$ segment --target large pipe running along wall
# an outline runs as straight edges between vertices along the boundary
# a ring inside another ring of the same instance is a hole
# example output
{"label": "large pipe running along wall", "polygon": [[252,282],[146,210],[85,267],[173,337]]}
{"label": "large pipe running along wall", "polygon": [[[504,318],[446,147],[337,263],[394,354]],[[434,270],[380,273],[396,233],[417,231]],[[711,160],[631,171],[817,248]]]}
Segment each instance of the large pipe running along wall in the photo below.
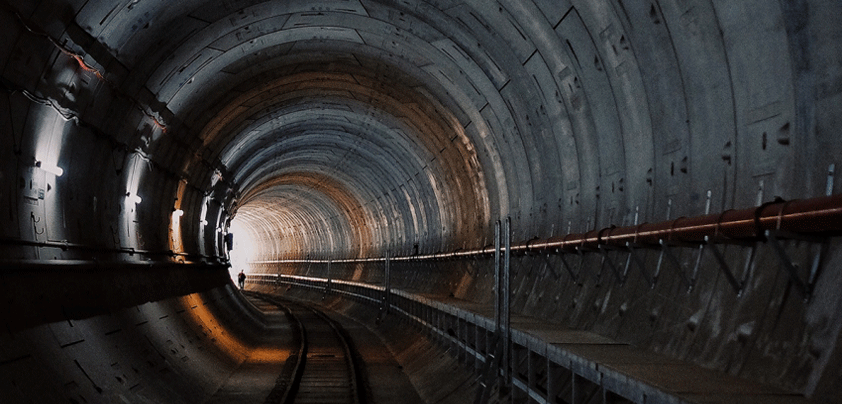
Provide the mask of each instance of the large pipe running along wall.
{"label": "large pipe running along wall", "polygon": [[[781,234],[783,238],[837,237],[842,233],[842,194],[805,200],[785,201],[774,201],[755,208],[727,211],[720,213],[691,218],[683,217],[668,221],[621,227],[614,226],[579,234],[573,234],[545,239],[533,239],[512,243],[509,250],[513,253],[552,252],[578,253],[582,251],[596,251],[603,247],[621,248],[636,247],[653,247],[672,244],[740,243],[766,241],[770,232]],[[494,254],[496,247],[491,246],[479,249],[460,250],[430,254],[390,257],[374,257],[341,259],[250,261],[250,264],[367,263],[391,261],[416,261],[442,259],[468,259],[484,255]]]}
{"label": "large pipe running along wall", "polygon": [[[3,301],[11,311],[24,302],[40,302],[32,318],[2,317],[9,330],[49,323],[62,316],[74,319],[199,292],[225,296],[226,234],[234,227],[237,251],[254,250],[235,264],[286,259],[404,256],[482,249],[492,243],[494,222],[511,216],[514,240],[546,240],[546,247],[564,247],[564,234],[583,234],[585,239],[626,238],[654,223],[756,206],[776,198],[808,200],[838,192],[842,99],[842,4],[835,0],[620,0],[409,0],[183,1],[49,0],[18,2],[0,2],[0,143],[0,227],[0,255],[5,283],[17,285],[23,298]],[[516,260],[514,308],[745,377],[783,384],[796,391],[831,401],[839,367],[841,257],[834,238],[809,301],[789,298],[789,284],[771,255],[750,247],[727,247],[724,260],[751,269],[752,281],[737,298],[719,276],[715,260],[701,260],[702,274],[691,295],[670,274],[654,289],[645,282],[612,283],[548,281],[546,261],[557,268],[557,257],[524,256]],[[485,302],[493,291],[484,261],[409,263],[395,269],[395,285]],[[373,266],[351,264],[333,270],[346,278],[377,280]],[[809,245],[787,246],[797,260],[811,253]],[[600,267],[597,255],[581,258],[583,267]],[[301,274],[318,269],[296,266],[283,269]],[[37,293],[49,281],[52,300]],[[253,271],[279,270],[266,264],[255,264]],[[656,257],[642,257],[650,273]],[[92,320],[84,327],[93,331],[103,320]],[[694,255],[677,253],[684,266]],[[78,282],[79,272],[98,282]],[[94,310],[64,310],[75,305]]]}

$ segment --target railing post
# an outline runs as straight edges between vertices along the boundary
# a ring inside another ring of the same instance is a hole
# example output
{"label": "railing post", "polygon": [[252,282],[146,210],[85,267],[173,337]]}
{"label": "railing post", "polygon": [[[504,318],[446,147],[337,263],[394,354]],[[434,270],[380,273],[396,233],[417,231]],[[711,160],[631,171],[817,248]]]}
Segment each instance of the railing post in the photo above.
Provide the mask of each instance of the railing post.
{"label": "railing post", "polygon": [[501,324],[502,290],[502,278],[500,261],[501,245],[501,224],[499,220],[495,224],[494,248],[495,248],[494,256],[495,296],[495,334],[500,335],[502,328]]}
{"label": "railing post", "polygon": [[383,313],[384,315],[388,313],[390,306],[390,297],[391,293],[390,280],[390,256],[389,251],[386,251],[385,258],[384,290],[383,307]]}
{"label": "railing post", "polygon": [[331,289],[331,263],[332,259],[329,258],[327,264],[327,280],[325,286],[323,299],[325,298],[328,293],[330,293]]}
{"label": "railing post", "polygon": [[503,265],[502,306],[502,317],[504,330],[503,337],[504,349],[501,363],[504,369],[504,374],[506,386],[511,386],[512,379],[511,364],[512,349],[511,342],[510,300],[511,293],[510,280],[510,263],[511,241],[511,218],[507,216],[504,228],[505,252],[504,251]]}

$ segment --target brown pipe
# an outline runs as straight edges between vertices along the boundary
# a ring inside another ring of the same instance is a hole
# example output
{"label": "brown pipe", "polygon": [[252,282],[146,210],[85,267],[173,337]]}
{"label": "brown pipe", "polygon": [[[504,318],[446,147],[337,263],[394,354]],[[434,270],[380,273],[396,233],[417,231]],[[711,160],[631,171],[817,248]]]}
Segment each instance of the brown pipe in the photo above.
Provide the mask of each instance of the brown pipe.
{"label": "brown pipe", "polygon": [[[786,201],[779,200],[753,208],[738,210],[727,210],[721,213],[694,217],[682,217],[669,221],[654,223],[644,223],[636,226],[610,227],[579,234],[573,234],[545,239],[534,239],[512,244],[510,249],[514,253],[533,251],[575,252],[579,250],[595,250],[602,246],[625,248],[629,244],[658,246],[662,240],[668,243],[704,243],[706,237],[715,242],[764,240],[766,230],[777,230],[804,235],[823,236],[842,236],[842,194],[811,199]],[[493,246],[474,250],[460,250],[452,252],[390,258],[396,261],[411,261],[435,259],[451,259],[466,258],[494,254]],[[337,263],[381,262],[386,258],[354,258],[331,261]],[[257,263],[289,263],[328,262],[328,260],[278,260],[274,261],[262,261]]]}
{"label": "brown pipe", "polygon": [[569,234],[563,237],[556,237],[538,241],[532,240],[528,244],[530,250],[555,250],[572,252],[578,249],[596,249],[601,245],[606,246],[625,247],[627,243],[645,245],[658,245],[661,240],[678,243],[705,243],[705,237],[718,241],[751,241],[764,239],[766,230],[777,230],[806,235],[842,235],[842,194],[832,196],[801,200],[771,202],[755,208],[739,210],[728,210],[721,213],[688,218],[683,217],[670,221],[655,223],[645,223],[637,226],[613,227],[592,231],[582,234]]}

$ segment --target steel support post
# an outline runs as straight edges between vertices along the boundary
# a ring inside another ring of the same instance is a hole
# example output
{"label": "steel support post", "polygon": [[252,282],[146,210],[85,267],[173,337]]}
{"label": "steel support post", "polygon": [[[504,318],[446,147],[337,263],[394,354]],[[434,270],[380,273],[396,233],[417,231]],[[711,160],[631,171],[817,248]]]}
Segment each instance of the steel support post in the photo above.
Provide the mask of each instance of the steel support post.
{"label": "steel support post", "polygon": [[502,280],[500,256],[501,250],[501,224],[499,220],[495,223],[494,250],[494,262],[495,290],[495,304],[494,308],[495,316],[495,333],[499,336],[502,330],[502,309]]}
{"label": "steel support post", "polygon": [[391,301],[390,273],[390,254],[387,250],[385,257],[385,263],[384,286],[383,309],[384,316],[389,312]]}
{"label": "steel support post", "polygon": [[[475,323],[473,329],[473,339],[474,343],[475,351],[478,355],[482,353],[486,350],[485,345],[483,339],[482,327],[481,327]],[[482,367],[482,361],[475,355],[472,360],[473,368],[474,373],[479,374]]]}
{"label": "steel support post", "polygon": [[331,259],[329,259],[327,263],[327,280],[325,284],[323,299],[325,298],[327,294],[331,292]]}
{"label": "steel support post", "polygon": [[503,296],[502,303],[503,325],[504,329],[503,338],[504,347],[502,365],[504,369],[504,374],[506,386],[511,386],[512,381],[511,362],[512,353],[511,338],[510,301],[511,294],[510,279],[511,233],[511,218],[507,217],[505,222],[503,238],[504,237],[505,248],[503,260],[503,283],[501,296]]}
{"label": "steel support post", "polygon": [[573,372],[571,374],[571,404],[585,404],[585,396],[584,391],[585,379]]}
{"label": "steel support post", "polygon": [[561,397],[563,385],[561,380],[564,368],[547,357],[546,359],[547,373],[546,381],[547,385],[547,403],[553,403],[557,402],[557,397]]}
{"label": "steel support post", "polygon": [[543,367],[546,366],[546,358],[532,351],[529,347],[525,347],[528,362],[527,367],[527,397],[531,397],[530,391],[539,392],[539,374]]}

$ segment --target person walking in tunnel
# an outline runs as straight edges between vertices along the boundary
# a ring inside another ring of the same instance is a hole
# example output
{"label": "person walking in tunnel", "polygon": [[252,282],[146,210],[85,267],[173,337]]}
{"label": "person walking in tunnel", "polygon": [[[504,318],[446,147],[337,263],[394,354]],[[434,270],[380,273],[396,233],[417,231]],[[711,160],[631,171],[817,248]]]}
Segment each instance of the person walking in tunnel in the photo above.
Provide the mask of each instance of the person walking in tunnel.
{"label": "person walking in tunnel", "polygon": [[246,277],[243,270],[242,269],[238,275],[238,282],[240,290],[244,290],[244,286]]}

